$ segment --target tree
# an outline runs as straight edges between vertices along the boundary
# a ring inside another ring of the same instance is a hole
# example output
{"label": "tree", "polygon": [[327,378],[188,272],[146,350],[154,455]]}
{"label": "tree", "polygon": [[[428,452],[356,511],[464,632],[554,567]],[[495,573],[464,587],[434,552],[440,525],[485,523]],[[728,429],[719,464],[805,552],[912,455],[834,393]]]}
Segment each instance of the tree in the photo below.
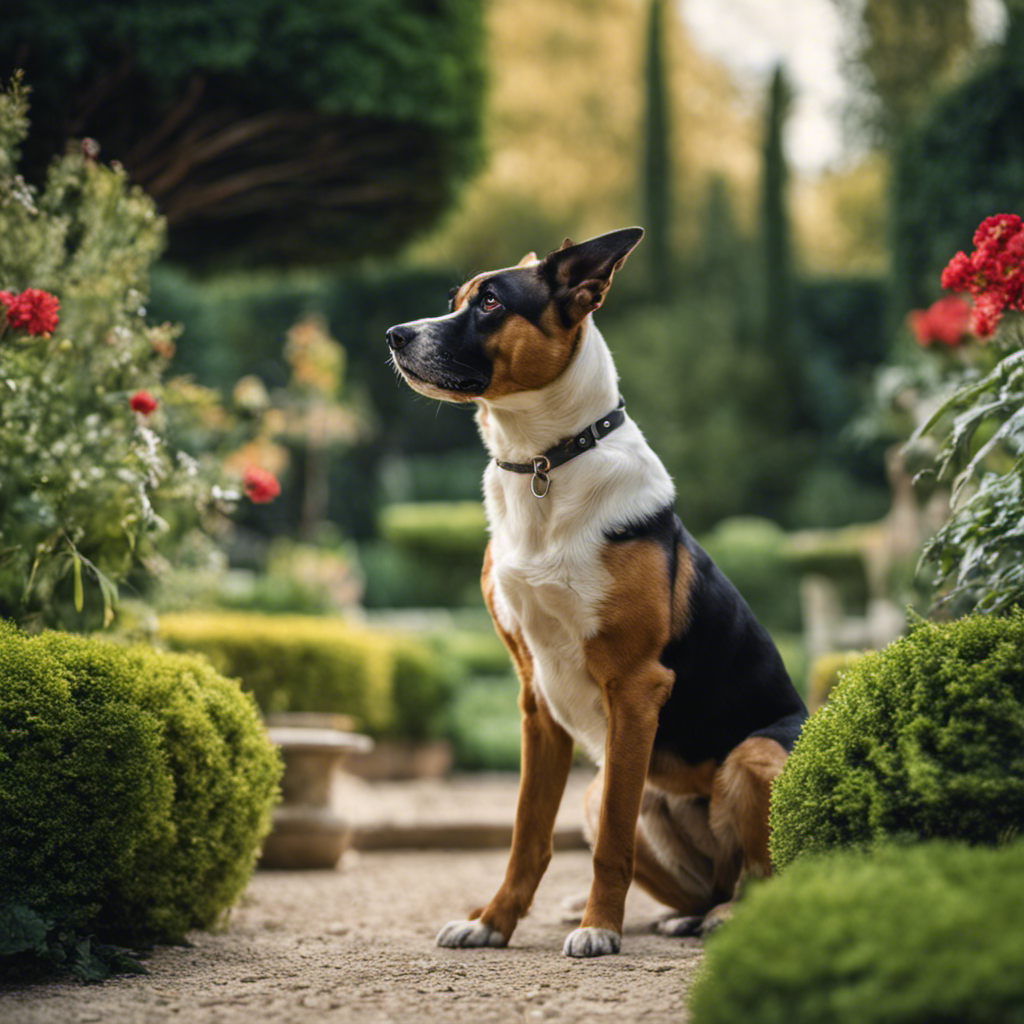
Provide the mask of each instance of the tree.
{"label": "tree", "polygon": [[853,29],[853,43],[847,58],[847,73],[862,94],[858,119],[871,135],[883,142],[897,141],[927,104],[936,88],[949,81],[974,47],[975,40],[971,22],[969,0],[851,0],[835,0]]}
{"label": "tree", "polygon": [[893,316],[902,318],[909,309],[927,306],[940,292],[939,276],[950,254],[967,246],[978,223],[992,213],[1020,213],[1024,188],[1024,126],[1019,115],[1024,105],[1024,5],[1011,6],[1005,41],[985,64],[959,85],[943,94],[902,140],[893,170],[893,249],[894,283]]}
{"label": "tree", "polygon": [[4,21],[19,28],[0,37],[0,69],[22,67],[33,90],[36,131],[26,144],[24,171],[38,181],[51,155],[72,138],[90,137],[99,142],[105,160],[116,160],[156,201],[170,228],[170,255],[193,261],[331,263],[393,249],[438,218],[480,158],[479,129],[483,89],[481,53],[483,29],[480,0],[440,0],[426,5],[404,0],[310,0],[286,5],[277,0],[181,0],[175,3],[142,4],[126,0],[97,0],[89,4],[67,4],[59,0],[10,0]]}
{"label": "tree", "polygon": [[660,300],[665,301],[670,297],[673,286],[672,257],[672,215],[670,137],[670,117],[663,59],[662,26],[664,18],[664,0],[650,0],[648,17],[645,80],[646,115],[644,136],[642,205],[647,238],[648,257],[652,270],[651,280]]}
{"label": "tree", "polygon": [[791,97],[790,91],[782,66],[777,66],[773,73],[769,89],[764,128],[760,200],[760,242],[762,301],[762,341],[768,357],[777,363],[782,381],[789,381],[794,387],[796,362],[792,336],[793,276],[789,215],[787,205],[788,170],[784,150],[783,132]]}

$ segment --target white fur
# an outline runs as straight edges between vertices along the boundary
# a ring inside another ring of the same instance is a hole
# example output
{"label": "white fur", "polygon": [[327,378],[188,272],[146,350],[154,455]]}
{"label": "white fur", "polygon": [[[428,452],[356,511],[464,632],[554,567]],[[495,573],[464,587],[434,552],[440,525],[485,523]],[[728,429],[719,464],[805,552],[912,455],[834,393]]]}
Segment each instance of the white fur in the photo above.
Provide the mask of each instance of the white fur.
{"label": "white fur", "polygon": [[[664,467],[627,414],[624,423],[601,440],[589,451],[550,472],[550,492],[542,499],[531,494],[530,475],[508,472],[491,462],[484,476],[485,505],[490,526],[495,612],[502,627],[512,632],[521,630],[534,660],[534,683],[554,717],[600,766],[604,760],[606,725],[600,691],[586,669],[583,644],[599,631],[601,608],[610,581],[600,558],[606,543],[605,532],[658,511],[674,499],[674,486]],[[495,401],[479,399],[478,423],[489,454],[504,461],[528,462],[564,438],[579,432],[617,405],[619,397],[616,369],[603,337],[589,316],[581,325],[582,335],[571,363],[554,382],[539,390],[518,393]]]}

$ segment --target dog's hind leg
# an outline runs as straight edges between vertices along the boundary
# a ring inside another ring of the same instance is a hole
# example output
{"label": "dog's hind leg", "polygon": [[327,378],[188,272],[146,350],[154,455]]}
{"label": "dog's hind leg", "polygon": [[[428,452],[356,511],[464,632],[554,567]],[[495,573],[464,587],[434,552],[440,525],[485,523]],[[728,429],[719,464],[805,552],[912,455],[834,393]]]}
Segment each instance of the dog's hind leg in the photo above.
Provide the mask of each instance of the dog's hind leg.
{"label": "dog's hind leg", "polygon": [[716,859],[716,872],[723,882],[734,879],[731,896],[713,908],[705,917],[700,931],[707,933],[731,916],[733,899],[740,893],[746,880],[751,877],[767,877],[771,872],[769,849],[769,804],[771,783],[782,771],[787,755],[785,749],[775,740],[765,737],[750,737],[732,750],[716,774],[713,784],[710,812],[711,830],[719,844],[720,853]]}

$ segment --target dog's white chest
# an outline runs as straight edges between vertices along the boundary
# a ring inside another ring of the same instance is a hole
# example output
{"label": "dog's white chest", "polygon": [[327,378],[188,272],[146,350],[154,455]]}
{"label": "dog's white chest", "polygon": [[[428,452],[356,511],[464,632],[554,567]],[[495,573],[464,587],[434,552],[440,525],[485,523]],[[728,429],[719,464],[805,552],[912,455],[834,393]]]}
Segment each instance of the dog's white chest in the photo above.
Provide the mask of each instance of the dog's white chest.
{"label": "dog's white chest", "polygon": [[534,685],[554,717],[598,765],[603,761],[606,725],[601,693],[586,667],[584,644],[598,631],[601,596],[607,590],[607,574],[597,557],[580,557],[579,551],[564,551],[547,545],[544,552],[496,538],[492,543],[496,614],[504,628],[522,632],[534,661]]}

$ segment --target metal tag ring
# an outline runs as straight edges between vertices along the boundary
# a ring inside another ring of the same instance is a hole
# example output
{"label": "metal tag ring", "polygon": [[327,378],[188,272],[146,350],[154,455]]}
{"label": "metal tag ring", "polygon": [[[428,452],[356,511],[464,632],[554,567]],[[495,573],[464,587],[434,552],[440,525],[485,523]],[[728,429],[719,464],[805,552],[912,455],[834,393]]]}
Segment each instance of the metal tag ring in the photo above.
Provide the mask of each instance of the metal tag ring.
{"label": "metal tag ring", "polygon": [[[531,493],[537,498],[542,498],[546,496],[550,487],[550,478],[544,473],[536,470],[531,479]],[[537,486],[539,480],[543,485],[543,490],[538,491]]]}

